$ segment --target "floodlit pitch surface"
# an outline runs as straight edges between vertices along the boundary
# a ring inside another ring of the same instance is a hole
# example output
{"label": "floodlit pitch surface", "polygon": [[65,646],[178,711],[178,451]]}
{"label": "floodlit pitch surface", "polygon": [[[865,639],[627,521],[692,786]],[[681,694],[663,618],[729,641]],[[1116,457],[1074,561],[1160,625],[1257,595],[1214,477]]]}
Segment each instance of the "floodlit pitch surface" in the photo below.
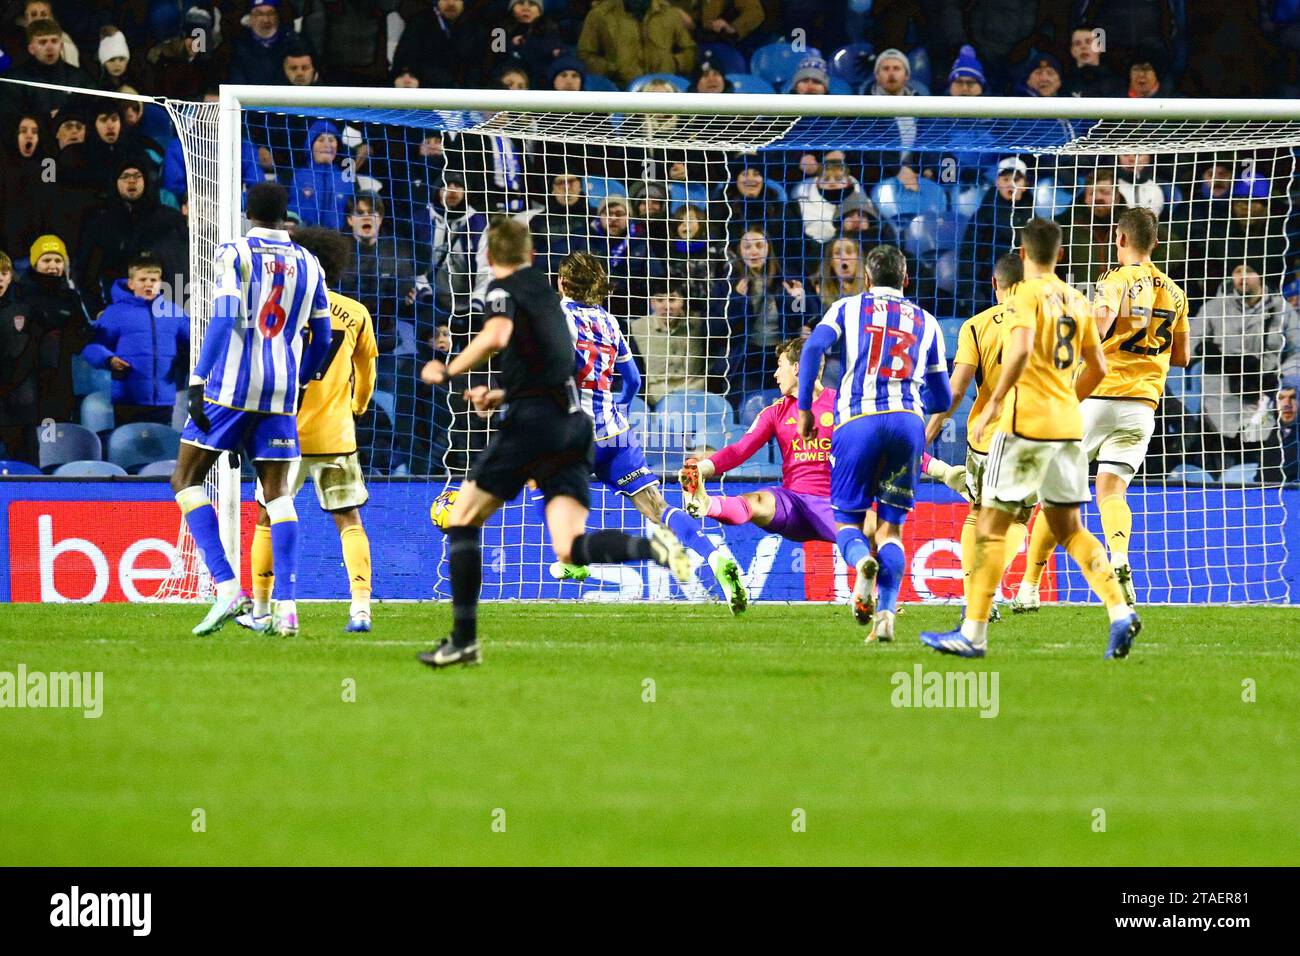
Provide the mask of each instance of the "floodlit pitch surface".
{"label": "floodlit pitch surface", "polygon": [[[120,865],[549,864],[1009,864],[1132,865],[1293,864],[1300,856],[1300,610],[1269,608],[1147,609],[1145,629],[1128,661],[1103,661],[1106,617],[1099,608],[1055,608],[992,626],[990,657],[978,662],[938,656],[916,641],[920,627],[952,626],[956,608],[908,608],[899,620],[897,644],[867,647],[844,607],[758,606],[734,621],[723,607],[499,604],[482,608],[485,666],[433,673],[414,659],[450,626],[447,606],[377,606],[372,635],[344,635],[346,605],[303,605],[300,639],[254,636],[232,625],[211,639],[188,635],[202,610],[192,606],[6,606],[0,613],[0,672],[102,671],[103,716],[89,720],[78,710],[0,708],[0,864]],[[985,705],[924,707],[961,702],[930,672],[974,672],[962,686],[985,689]]]}

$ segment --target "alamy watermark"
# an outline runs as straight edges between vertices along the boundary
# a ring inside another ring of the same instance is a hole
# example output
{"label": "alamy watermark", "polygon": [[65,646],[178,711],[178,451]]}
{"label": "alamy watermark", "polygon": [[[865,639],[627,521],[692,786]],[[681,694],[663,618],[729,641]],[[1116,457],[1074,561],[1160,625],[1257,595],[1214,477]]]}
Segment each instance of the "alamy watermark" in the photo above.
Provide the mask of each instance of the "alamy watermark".
{"label": "alamy watermark", "polygon": [[81,709],[86,719],[98,719],[103,713],[103,672],[60,672],[28,671],[25,664],[19,664],[16,672],[0,671],[0,709],[8,708],[23,709],[30,708]]}
{"label": "alamy watermark", "polygon": [[999,671],[925,671],[921,663],[916,663],[911,672],[899,671],[891,676],[891,703],[894,708],[943,708],[947,709],[978,708],[980,718],[994,718],[999,714]]}

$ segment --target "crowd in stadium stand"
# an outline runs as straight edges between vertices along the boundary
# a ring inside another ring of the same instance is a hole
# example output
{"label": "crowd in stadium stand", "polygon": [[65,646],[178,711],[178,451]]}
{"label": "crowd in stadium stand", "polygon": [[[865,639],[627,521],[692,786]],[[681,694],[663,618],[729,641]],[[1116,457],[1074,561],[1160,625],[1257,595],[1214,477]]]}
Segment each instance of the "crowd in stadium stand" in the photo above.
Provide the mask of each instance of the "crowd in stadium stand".
{"label": "crowd in stadium stand", "polygon": [[[1055,215],[1065,231],[1064,275],[1086,290],[1107,266],[1112,222],[1125,206],[1147,206],[1160,218],[1160,258],[1190,295],[1196,364],[1173,378],[1151,454],[1165,474],[1188,468],[1215,476],[1250,462],[1250,479],[1300,481],[1295,397],[1300,375],[1300,285],[1288,194],[1297,188],[1292,149],[1252,150],[1247,165],[1231,154],[1126,155],[1064,165],[981,147],[944,155],[910,148],[926,138],[923,120],[893,119],[901,149],[719,154],[663,148],[577,146],[513,135],[447,132],[273,114],[249,114],[243,153],[244,184],[273,179],[288,188],[294,220],[348,233],[357,255],[339,290],[364,302],[377,320],[380,407],[362,423],[360,441],[372,472],[421,473],[442,469],[451,412],[417,377],[424,360],[454,348],[472,333],[487,275],[481,237],[493,213],[529,218],[545,269],[579,248],[602,256],[614,280],[611,310],[627,323],[651,408],[678,391],[726,392],[739,425],[771,384],[774,345],[816,322],[823,304],[863,288],[865,251],[879,242],[897,243],[908,255],[911,293],[949,328],[991,302],[991,266],[1031,215]],[[1300,0],[1265,0],[1215,7],[1213,17],[1180,0],[291,0],[0,0],[0,76],[123,94],[213,100],[219,83],[892,96],[1294,96],[1300,92]],[[147,102],[0,83],[0,459],[55,470],[40,441],[42,423],[79,423],[114,448],[182,422],[173,404],[188,358],[188,202],[184,153],[164,109]],[[645,117],[648,139],[672,137],[673,116]]]}

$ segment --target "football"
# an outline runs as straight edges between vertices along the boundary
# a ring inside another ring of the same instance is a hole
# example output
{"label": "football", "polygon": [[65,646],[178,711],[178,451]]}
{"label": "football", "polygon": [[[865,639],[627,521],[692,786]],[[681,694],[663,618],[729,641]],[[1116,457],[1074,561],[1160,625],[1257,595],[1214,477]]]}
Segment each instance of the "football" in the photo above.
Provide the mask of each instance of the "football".
{"label": "football", "polygon": [[434,500],[430,507],[430,519],[435,528],[445,532],[452,509],[459,491],[455,488],[448,488],[440,493]]}

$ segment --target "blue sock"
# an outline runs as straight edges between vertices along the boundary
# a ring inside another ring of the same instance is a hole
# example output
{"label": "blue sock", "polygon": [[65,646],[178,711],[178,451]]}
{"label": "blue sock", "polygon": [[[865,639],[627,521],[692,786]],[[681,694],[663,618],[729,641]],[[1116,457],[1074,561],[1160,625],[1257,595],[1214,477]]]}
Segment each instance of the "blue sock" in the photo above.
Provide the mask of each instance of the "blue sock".
{"label": "blue sock", "polygon": [[870,554],[870,547],[861,530],[857,528],[849,527],[840,530],[837,534],[836,543],[846,563],[851,567],[856,567],[859,561]]}
{"label": "blue sock", "polygon": [[186,489],[175,495],[204,564],[215,583],[219,584],[234,579],[235,574],[226,556],[220,534],[218,519],[214,508],[200,486]]}
{"label": "blue sock", "polygon": [[877,582],[878,590],[878,608],[883,611],[895,612],[905,570],[905,555],[900,542],[890,540],[880,545],[877,555],[880,566]]}
{"label": "blue sock", "polygon": [[296,574],[298,563],[298,539],[299,525],[292,497],[282,497],[267,503],[266,508],[270,521],[273,555],[273,569],[275,577],[274,594],[277,601],[294,601],[296,594]]}
{"label": "blue sock", "polygon": [[661,520],[677,537],[685,546],[693,550],[707,561],[709,557],[716,549],[714,545],[702,531],[702,524],[681,509],[669,506],[663,513]]}

